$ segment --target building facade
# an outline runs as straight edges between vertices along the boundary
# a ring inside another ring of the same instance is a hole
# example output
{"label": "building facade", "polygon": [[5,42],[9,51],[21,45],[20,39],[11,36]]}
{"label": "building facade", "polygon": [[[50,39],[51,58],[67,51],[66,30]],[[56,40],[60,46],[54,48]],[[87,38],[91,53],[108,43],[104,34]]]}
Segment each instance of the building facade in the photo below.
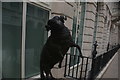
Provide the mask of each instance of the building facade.
{"label": "building facade", "polygon": [[[96,40],[98,44],[97,50],[98,52],[97,56],[107,51],[107,46],[109,42],[110,46],[111,47],[118,44],[120,40],[120,27],[119,18],[119,8],[114,4],[119,4],[118,2],[114,3],[102,2],[84,2],[80,1],[76,2],[69,2],[65,1],[59,2],[35,2],[31,0],[32,1],[26,2],[13,2],[15,3],[9,2],[3,2],[1,3],[2,15],[2,30],[1,28],[2,35],[1,40],[2,38],[2,46],[0,54],[1,53],[2,59],[0,71],[1,78],[18,78],[22,77],[23,78],[27,78],[35,76],[39,74],[39,61],[41,50],[48,37],[51,34],[46,32],[44,26],[45,26],[49,18],[53,18],[52,17],[57,15],[58,16],[62,15],[67,16],[67,20],[65,24],[69,29],[73,38],[74,42],[80,46],[82,51],[82,55],[90,57],[91,55],[92,57],[93,45]],[[64,67],[60,69],[53,68],[52,72],[54,76],[59,78],[64,77]],[[68,52],[75,55],[79,55],[79,54],[76,48],[70,48]],[[63,65],[61,66],[64,66],[64,62],[63,60]],[[89,70],[91,69],[89,66]]]}

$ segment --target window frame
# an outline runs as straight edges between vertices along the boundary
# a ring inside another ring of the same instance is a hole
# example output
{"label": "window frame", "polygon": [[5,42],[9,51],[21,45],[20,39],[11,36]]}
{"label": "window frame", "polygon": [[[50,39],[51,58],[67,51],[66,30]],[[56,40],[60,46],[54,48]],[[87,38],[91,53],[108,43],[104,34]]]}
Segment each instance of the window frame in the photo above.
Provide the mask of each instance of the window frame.
{"label": "window frame", "polygon": [[[27,14],[26,16],[27,12],[27,5],[30,4],[38,7],[46,10],[49,12],[49,15],[48,15],[50,19],[51,8],[50,10],[49,5],[46,6],[46,5],[42,3],[28,2],[23,2],[23,8],[22,21],[22,44],[21,48],[22,46],[21,55],[21,59],[20,57],[21,61],[21,74],[20,72],[21,76],[20,74],[21,78],[25,78],[25,48],[26,44],[25,46],[26,41],[25,43],[26,37],[26,28],[27,28],[26,24],[26,20]],[[34,76],[34,75],[33,74],[33,76]]]}
{"label": "window frame", "polygon": [[[74,36],[72,35],[74,42],[80,46],[82,51],[83,38],[84,36],[84,29],[86,16],[86,12],[87,6],[86,8],[87,3],[85,2],[80,2],[80,4],[79,4],[81,7],[81,14],[80,11],[77,11],[77,13],[80,17],[76,18],[76,15],[74,16],[75,18],[74,18],[76,21],[73,20],[73,24],[74,22],[73,27],[74,30],[71,30],[74,32],[71,32],[77,34]],[[79,52],[77,48],[72,48],[71,53],[74,55],[80,55],[78,54]],[[74,60],[72,64],[71,62],[71,68],[69,69],[72,69],[74,65],[74,67],[78,64],[77,63],[76,60],[74,63]],[[80,62],[79,60],[79,64],[80,66]],[[80,39],[81,42],[79,42]],[[78,14],[78,13],[79,13],[80,14]],[[82,20],[83,20],[83,21],[82,22]],[[78,21],[79,21],[79,22],[78,23]]]}

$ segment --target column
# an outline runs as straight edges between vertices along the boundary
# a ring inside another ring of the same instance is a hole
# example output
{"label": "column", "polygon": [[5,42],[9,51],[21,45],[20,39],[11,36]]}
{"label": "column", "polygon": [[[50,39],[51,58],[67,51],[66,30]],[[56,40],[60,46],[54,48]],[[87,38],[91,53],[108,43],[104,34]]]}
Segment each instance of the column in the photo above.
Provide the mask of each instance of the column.
{"label": "column", "polygon": [[95,21],[96,9],[97,5],[96,7],[96,3],[93,2],[89,3],[91,2],[87,3],[86,8],[85,21],[84,29],[83,32],[84,30],[83,35],[83,42],[82,49],[85,56],[90,56],[91,55],[93,40],[94,26]]}
{"label": "column", "polygon": [[98,43],[98,48],[97,46],[98,55],[100,52],[101,54],[103,50],[102,49],[102,45],[103,37],[104,23],[104,11],[105,11],[104,7],[104,3],[101,3],[100,6],[99,13],[98,18],[99,16],[98,21],[98,26],[96,35],[96,39]]}

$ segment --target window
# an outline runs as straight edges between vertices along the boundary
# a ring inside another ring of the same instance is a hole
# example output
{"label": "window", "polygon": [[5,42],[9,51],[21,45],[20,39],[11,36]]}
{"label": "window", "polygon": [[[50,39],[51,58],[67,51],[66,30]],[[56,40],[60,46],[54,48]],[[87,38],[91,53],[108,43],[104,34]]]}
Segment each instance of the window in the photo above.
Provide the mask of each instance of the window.
{"label": "window", "polygon": [[[24,3],[20,2],[6,2],[2,3],[2,78],[15,78],[18,80],[18,78],[21,78],[21,74],[22,74],[25,72],[25,75],[23,75],[27,78],[33,76],[37,74],[39,74],[40,71],[39,67],[40,61],[40,56],[41,50],[44,44],[45,41],[46,43],[47,35],[47,31],[45,31],[45,27],[44,27],[48,20],[49,16],[49,11],[46,10],[38,6],[38,7],[32,4],[27,3],[27,11],[25,11],[26,15],[26,25],[23,24],[22,21],[23,20],[24,22],[24,18],[22,20],[23,14],[24,16],[23,11],[26,8],[22,6],[25,6]],[[25,35],[26,35],[25,40],[25,64],[20,61],[23,59],[21,55],[22,55],[22,48],[23,50],[22,44],[23,38],[22,30],[24,29],[23,26],[24,25],[26,29],[24,36]],[[23,69],[22,70],[21,64],[25,65],[25,69],[25,71],[22,71]]]}
{"label": "window", "polygon": [[[81,5],[81,14],[79,11],[80,18],[79,19],[80,23],[76,26],[77,23],[75,22],[77,22],[76,19],[74,20],[73,25],[73,33],[74,35],[72,35],[74,39],[74,42],[76,38],[76,44],[78,44],[81,48],[82,46],[83,32],[84,26],[84,22],[86,9],[86,2],[82,2],[80,3]],[[79,55],[79,52],[77,48],[72,48],[71,52],[72,54]],[[71,64],[71,65],[76,64],[78,60],[78,59],[75,55],[75,59],[72,58],[73,63],[72,61]],[[78,36],[76,37],[75,38],[75,34]],[[76,29],[77,26],[77,30]],[[76,33],[77,31],[77,34]]]}
{"label": "window", "polygon": [[77,40],[78,44],[79,45],[82,47],[82,43],[83,35],[84,26],[85,16],[86,12],[85,14],[86,10],[86,4],[88,3],[84,2],[81,2],[81,13],[80,18],[80,22],[79,26],[80,24],[79,28],[78,39],[77,38],[78,42]]}
{"label": "window", "polygon": [[27,13],[26,28],[26,40],[25,55],[25,71],[26,69],[25,74],[25,76],[28,77],[38,74],[39,74],[40,70],[39,67],[40,67],[39,63],[40,65],[40,56],[41,50],[44,44],[45,41],[46,43],[45,39],[47,36],[47,31],[45,31],[45,27],[44,27],[48,20],[49,13],[48,11],[33,5],[29,4],[27,6]]}
{"label": "window", "polygon": [[21,62],[20,64],[21,47],[21,37],[22,21],[22,3],[16,3],[18,2],[12,3],[5,2],[7,3],[2,3],[2,60],[3,58],[2,63],[2,77],[5,78],[20,78],[20,66]]}

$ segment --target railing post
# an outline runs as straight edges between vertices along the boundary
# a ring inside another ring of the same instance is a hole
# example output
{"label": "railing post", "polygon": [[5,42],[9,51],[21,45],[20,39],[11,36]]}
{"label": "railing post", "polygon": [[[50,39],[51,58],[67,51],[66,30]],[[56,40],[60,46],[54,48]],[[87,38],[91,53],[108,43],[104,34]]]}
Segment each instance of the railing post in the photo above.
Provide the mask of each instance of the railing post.
{"label": "railing post", "polygon": [[67,65],[67,60],[68,54],[66,54],[65,65],[64,77],[66,77]]}
{"label": "railing post", "polygon": [[96,40],[94,44],[93,43],[94,48],[92,54],[92,58],[94,59],[96,57],[97,51],[96,49],[98,45]]}
{"label": "railing post", "polygon": [[97,52],[96,48],[97,48],[98,45],[96,40],[94,44],[93,43],[94,48],[92,54],[92,61],[90,74],[88,78],[88,80],[94,80],[94,71],[95,59]]}

